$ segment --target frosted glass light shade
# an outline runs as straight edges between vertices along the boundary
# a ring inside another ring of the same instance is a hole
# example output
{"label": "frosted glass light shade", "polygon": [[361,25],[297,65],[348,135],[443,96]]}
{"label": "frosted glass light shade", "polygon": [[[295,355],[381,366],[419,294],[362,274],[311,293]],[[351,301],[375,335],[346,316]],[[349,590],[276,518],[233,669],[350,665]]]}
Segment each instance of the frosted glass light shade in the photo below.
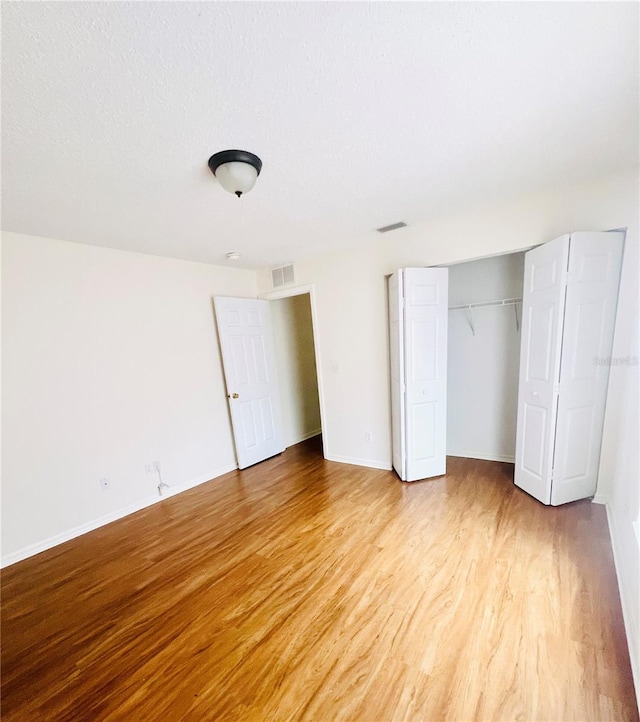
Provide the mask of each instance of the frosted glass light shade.
{"label": "frosted glass light shade", "polygon": [[244,150],[225,150],[217,153],[210,157],[208,163],[210,169],[224,189],[235,194],[239,197],[253,188],[262,167],[262,160],[254,154]]}
{"label": "frosted glass light shade", "polygon": [[254,187],[258,174],[255,168],[251,165],[245,162],[241,162],[235,161],[222,164],[215,170],[215,176],[225,190],[237,194],[242,194],[248,192]]}

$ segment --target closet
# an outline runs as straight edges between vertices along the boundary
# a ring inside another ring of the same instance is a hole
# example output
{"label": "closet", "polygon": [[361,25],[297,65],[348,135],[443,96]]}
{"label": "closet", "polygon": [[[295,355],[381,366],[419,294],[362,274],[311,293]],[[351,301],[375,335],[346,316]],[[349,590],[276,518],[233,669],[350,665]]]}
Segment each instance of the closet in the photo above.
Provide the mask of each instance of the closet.
{"label": "closet", "polygon": [[595,493],[608,373],[607,358],[611,348],[623,239],[622,233],[575,233],[526,252],[473,261],[445,268],[401,269],[389,278],[389,296],[393,465],[401,479],[410,481],[446,473],[446,455],[515,462],[515,482],[545,504],[559,504]]}
{"label": "closet", "polygon": [[522,293],[524,259],[522,252],[457,264],[447,268],[402,268],[388,278],[389,293],[392,441],[393,466],[402,480],[411,481],[444,474],[446,470],[446,457],[451,455],[513,462],[515,455],[515,429],[519,341],[519,304]]}
{"label": "closet", "polygon": [[524,252],[518,252],[448,266],[449,275],[448,314],[447,455],[507,462],[515,461],[516,423],[520,337],[524,267]]}

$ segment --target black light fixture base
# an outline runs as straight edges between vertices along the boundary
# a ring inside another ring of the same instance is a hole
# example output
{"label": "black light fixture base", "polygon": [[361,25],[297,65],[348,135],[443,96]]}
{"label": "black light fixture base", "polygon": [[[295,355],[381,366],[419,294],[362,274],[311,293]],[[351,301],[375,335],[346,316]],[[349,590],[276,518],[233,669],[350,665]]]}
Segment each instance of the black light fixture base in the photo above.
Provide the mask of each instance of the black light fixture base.
{"label": "black light fixture base", "polygon": [[225,150],[214,154],[209,159],[208,164],[211,171],[214,175],[218,167],[223,164],[231,162],[242,162],[247,163],[255,168],[258,176],[262,167],[262,161],[258,156],[250,152],[241,150]]}

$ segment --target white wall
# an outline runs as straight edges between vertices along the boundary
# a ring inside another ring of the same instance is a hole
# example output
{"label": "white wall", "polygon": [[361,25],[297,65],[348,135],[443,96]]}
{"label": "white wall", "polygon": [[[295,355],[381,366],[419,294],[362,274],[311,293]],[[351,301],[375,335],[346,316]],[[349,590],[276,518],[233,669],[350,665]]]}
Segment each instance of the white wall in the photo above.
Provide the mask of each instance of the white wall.
{"label": "white wall", "polygon": [[[514,306],[486,306],[473,309],[472,316],[475,335],[471,331],[467,310],[449,310],[448,345],[447,455],[507,461],[514,461],[520,342]],[[501,299],[522,297],[524,266],[524,253],[513,253],[467,263],[460,263],[449,267],[449,306],[455,306],[466,303],[478,303]]]}
{"label": "white wall", "polygon": [[299,295],[270,301],[277,369],[282,407],[284,440],[286,446],[290,446],[319,433],[321,429],[320,414],[311,310],[309,294]]}
{"label": "white wall", "polygon": [[[236,466],[212,307],[213,294],[256,297],[255,273],[7,233],[3,234],[2,285],[3,339],[3,409],[2,558],[5,565],[158,499],[157,476],[145,474],[145,463],[159,459],[163,478],[172,492],[216,476]],[[112,488],[102,492],[98,479],[108,477]]]}
{"label": "white wall", "polygon": [[[448,266],[449,274],[449,306],[469,303],[482,303],[507,298],[522,298],[524,279],[524,252],[515,252],[472,261],[456,263]],[[513,308],[509,308],[512,316],[514,313]]]}
{"label": "white wall", "polygon": [[[314,284],[321,374],[323,381],[323,441],[327,458],[385,468],[391,468],[390,402],[385,277],[399,267],[437,265],[528,248],[572,231],[628,228],[613,357],[638,359],[638,242],[638,168],[615,176],[573,187],[552,189],[544,193],[499,205],[471,208],[458,214],[409,227],[378,238],[374,233],[365,233],[355,249],[318,257],[296,264],[296,277],[301,285]],[[638,513],[638,364],[613,366],[610,381],[598,490],[601,497],[609,501],[608,510],[637,690],[640,689],[640,611],[638,607],[640,552],[633,525]],[[271,291],[269,274],[266,270],[259,275],[259,292]],[[364,430],[371,430],[371,443],[365,442]]]}

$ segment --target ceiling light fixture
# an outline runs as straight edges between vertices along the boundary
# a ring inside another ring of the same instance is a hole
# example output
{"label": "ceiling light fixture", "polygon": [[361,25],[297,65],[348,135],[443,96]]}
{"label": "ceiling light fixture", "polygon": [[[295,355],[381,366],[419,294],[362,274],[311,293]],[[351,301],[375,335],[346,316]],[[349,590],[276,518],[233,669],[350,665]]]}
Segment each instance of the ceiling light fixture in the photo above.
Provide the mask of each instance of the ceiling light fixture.
{"label": "ceiling light fixture", "polygon": [[226,150],[213,154],[208,161],[209,168],[225,190],[235,194],[239,197],[252,189],[262,168],[262,162],[259,157],[247,151],[237,150]]}
{"label": "ceiling light fixture", "polygon": [[233,261],[239,260],[241,256],[238,252],[230,252],[225,255],[226,259]]}

